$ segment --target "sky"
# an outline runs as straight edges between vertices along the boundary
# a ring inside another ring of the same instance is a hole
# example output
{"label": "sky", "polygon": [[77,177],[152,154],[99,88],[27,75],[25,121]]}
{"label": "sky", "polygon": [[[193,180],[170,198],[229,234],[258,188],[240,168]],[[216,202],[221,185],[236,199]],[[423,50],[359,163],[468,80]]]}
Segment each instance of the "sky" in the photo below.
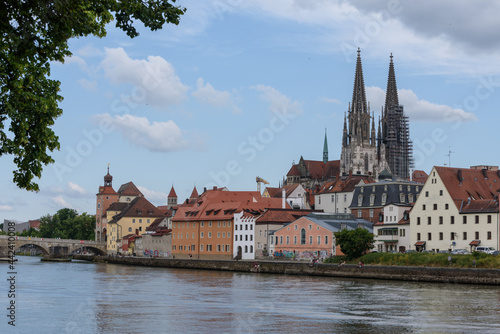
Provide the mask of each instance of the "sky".
{"label": "sky", "polygon": [[322,160],[325,132],[328,138],[329,160],[340,159],[343,118],[352,97],[357,51],[360,47],[367,98],[377,119],[384,103],[390,57],[392,52],[400,102],[410,120],[410,136],[413,141],[415,168],[429,173],[434,165],[467,168],[474,165],[499,165],[496,142],[500,100],[500,37],[499,2],[454,0],[385,1],[231,0],[181,0],[176,3],[188,9],[178,26],[168,25],[153,33],[138,23],[140,37],[131,39],[111,23],[104,38],[87,37],[70,40],[71,56],[62,63],[53,63],[51,78],[61,81],[62,113],[53,126],[61,145],[60,151],[51,152],[56,163],[44,167],[38,193],[19,190],[12,181],[13,161],[11,156],[0,156],[1,187],[0,196],[0,223],[5,219],[25,220],[36,219],[65,207],[95,215],[96,194],[109,165],[115,191],[122,184],[132,181],[154,205],[165,205],[167,195],[173,185],[181,203],[188,197],[195,186],[201,194],[203,187],[224,186],[231,190],[257,190],[256,177],[262,177],[275,188],[298,159]]}

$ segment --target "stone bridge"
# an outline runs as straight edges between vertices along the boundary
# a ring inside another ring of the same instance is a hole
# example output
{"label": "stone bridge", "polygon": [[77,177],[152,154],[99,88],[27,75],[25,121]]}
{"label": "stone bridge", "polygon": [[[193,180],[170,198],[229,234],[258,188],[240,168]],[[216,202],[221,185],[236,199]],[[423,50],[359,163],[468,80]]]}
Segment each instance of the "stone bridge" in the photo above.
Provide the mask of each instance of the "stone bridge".
{"label": "stone bridge", "polygon": [[[83,240],[60,239],[42,238],[25,237],[2,235],[0,238],[0,258],[6,258],[9,254],[9,250],[17,250],[21,247],[27,245],[33,245],[42,252],[43,252],[44,256],[59,257],[65,257],[78,250],[85,249],[99,255],[103,255],[106,254],[106,243],[102,242]],[[14,245],[14,249],[12,249],[12,244]]]}

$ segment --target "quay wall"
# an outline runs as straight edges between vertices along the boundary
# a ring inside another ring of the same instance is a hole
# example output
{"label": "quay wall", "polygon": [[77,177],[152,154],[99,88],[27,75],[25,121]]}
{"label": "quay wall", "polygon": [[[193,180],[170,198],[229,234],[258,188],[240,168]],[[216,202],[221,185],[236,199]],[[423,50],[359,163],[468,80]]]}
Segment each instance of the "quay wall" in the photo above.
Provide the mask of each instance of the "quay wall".
{"label": "quay wall", "polygon": [[420,282],[458,283],[467,284],[500,285],[500,269],[459,268],[439,267],[384,266],[366,265],[361,267],[347,264],[341,267],[336,264],[319,264],[312,266],[308,263],[296,261],[263,261],[259,260],[249,261],[219,260],[173,259],[169,259],[134,257],[116,257],[106,256],[84,257],[75,256],[74,259],[91,260],[95,262],[103,262],[116,264],[189,269],[261,273],[336,277],[374,279],[394,280]]}

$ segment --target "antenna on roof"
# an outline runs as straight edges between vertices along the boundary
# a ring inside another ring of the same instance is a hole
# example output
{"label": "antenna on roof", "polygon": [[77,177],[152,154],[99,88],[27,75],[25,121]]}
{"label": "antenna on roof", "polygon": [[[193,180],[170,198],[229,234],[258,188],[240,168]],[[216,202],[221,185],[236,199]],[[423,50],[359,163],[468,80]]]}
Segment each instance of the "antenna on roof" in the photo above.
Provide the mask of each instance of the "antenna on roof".
{"label": "antenna on roof", "polygon": [[451,167],[451,154],[456,152],[451,151],[451,146],[449,146],[449,150],[448,154],[444,155],[447,156],[448,156],[449,159],[448,166]]}

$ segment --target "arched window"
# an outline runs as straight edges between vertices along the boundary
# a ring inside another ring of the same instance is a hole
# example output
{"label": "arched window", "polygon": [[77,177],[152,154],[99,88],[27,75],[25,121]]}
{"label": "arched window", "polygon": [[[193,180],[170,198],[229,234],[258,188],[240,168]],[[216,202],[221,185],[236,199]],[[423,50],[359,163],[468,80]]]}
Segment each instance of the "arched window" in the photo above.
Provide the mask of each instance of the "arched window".
{"label": "arched window", "polygon": [[248,253],[248,247],[249,246],[245,245],[245,253]]}
{"label": "arched window", "polygon": [[306,243],[306,232],[304,228],[302,228],[301,231],[301,245],[305,245]]}

